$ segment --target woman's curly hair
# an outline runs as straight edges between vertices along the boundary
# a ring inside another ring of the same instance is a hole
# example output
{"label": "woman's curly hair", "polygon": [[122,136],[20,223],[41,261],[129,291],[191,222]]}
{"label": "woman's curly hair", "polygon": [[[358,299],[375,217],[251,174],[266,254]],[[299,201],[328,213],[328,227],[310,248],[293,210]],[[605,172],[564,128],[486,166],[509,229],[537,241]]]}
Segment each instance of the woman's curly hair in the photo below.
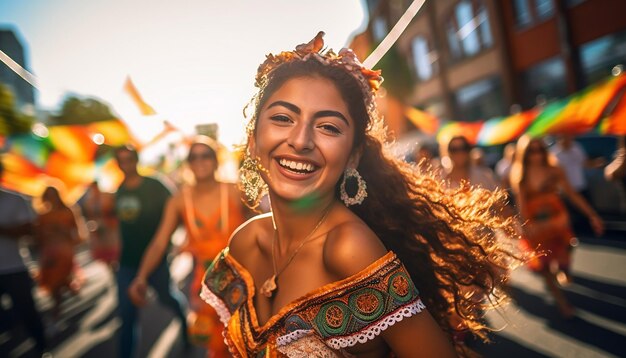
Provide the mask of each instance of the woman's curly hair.
{"label": "woman's curly hair", "polygon": [[[376,234],[387,248],[395,253],[407,268],[429,311],[444,331],[452,337],[459,327],[453,327],[449,319],[454,313],[461,318],[463,328],[484,339],[488,330],[482,318],[486,308],[495,307],[506,299],[504,288],[507,270],[524,260],[515,253],[516,244],[510,239],[517,236],[513,219],[494,212],[494,208],[501,207],[506,198],[504,191],[493,192],[464,185],[455,191],[448,190],[433,174],[420,174],[413,165],[394,157],[390,152],[385,128],[374,107],[367,108],[360,88],[354,77],[339,67],[323,65],[314,60],[290,62],[280,66],[270,74],[266,87],[262,88],[249,105],[253,108],[248,126],[248,135],[252,136],[261,109],[269,97],[289,79],[300,77],[321,77],[331,80],[339,90],[355,123],[355,137],[354,148],[362,151],[358,171],[367,183],[369,197],[360,205],[350,207]],[[356,184],[348,181],[348,192],[355,190]],[[336,195],[339,199],[339,187],[343,177],[336,185]],[[463,355],[463,350],[457,345],[457,350]]]}

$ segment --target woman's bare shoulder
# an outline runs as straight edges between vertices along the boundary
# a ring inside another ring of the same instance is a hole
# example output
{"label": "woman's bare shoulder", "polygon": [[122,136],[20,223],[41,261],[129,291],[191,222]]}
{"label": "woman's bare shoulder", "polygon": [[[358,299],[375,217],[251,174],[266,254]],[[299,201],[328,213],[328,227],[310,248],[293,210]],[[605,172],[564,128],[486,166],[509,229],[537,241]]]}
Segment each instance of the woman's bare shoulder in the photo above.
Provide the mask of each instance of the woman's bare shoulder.
{"label": "woman's bare shoulder", "polygon": [[341,279],[351,276],[361,271],[386,254],[387,250],[381,241],[377,236],[364,222],[357,218],[354,220],[347,220],[340,223],[330,230],[325,243],[323,256],[326,269],[332,274]]}
{"label": "woman's bare shoulder", "polygon": [[251,218],[238,227],[232,234],[228,245],[230,254],[231,254],[239,261],[240,258],[247,256],[246,254],[250,252],[251,248],[258,246],[258,237],[268,230],[268,222],[271,226],[271,213],[266,213]]}
{"label": "woman's bare shoulder", "polygon": [[180,211],[183,209],[184,205],[184,196],[190,194],[191,188],[189,187],[181,187],[181,189],[175,192],[168,200],[174,204],[176,208]]}

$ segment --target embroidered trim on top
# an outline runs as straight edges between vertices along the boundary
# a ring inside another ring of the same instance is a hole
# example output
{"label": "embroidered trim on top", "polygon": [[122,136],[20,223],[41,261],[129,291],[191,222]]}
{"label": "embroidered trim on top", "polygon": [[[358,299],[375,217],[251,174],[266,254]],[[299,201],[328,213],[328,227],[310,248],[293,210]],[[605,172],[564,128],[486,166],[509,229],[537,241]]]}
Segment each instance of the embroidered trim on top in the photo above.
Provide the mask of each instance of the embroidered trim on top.
{"label": "embroidered trim on top", "polygon": [[203,283],[201,291],[200,296],[205,302],[213,307],[216,311],[221,321],[226,327],[231,317],[230,311],[227,308],[223,301],[217,296]]}
{"label": "embroidered trim on top", "polygon": [[314,332],[311,328],[306,330],[302,329],[299,329],[277,338],[277,346],[283,346],[288,344],[301,338]]}
{"label": "embroidered trim on top", "polygon": [[386,329],[401,321],[406,317],[410,317],[420,312],[426,308],[421,299],[417,299],[417,300],[401,308],[395,312],[381,319],[375,324],[361,331],[349,336],[335,338],[331,338],[326,341],[327,345],[334,349],[339,350],[343,348],[351,347],[359,343],[365,343],[368,341],[373,339]]}

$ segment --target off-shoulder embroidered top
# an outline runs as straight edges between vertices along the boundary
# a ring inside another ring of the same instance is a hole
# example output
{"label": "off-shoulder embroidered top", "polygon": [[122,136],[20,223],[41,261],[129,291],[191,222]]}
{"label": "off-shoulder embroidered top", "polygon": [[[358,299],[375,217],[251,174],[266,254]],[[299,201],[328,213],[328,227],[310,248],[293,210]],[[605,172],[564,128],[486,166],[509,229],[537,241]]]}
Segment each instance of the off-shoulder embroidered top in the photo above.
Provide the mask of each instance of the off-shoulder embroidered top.
{"label": "off-shoulder embroidered top", "polygon": [[231,256],[226,248],[221,252],[208,269],[203,281],[202,298],[215,308],[225,326],[224,337],[233,357],[337,357],[348,355],[343,349],[371,340],[393,324],[420,312],[425,308],[408,273],[394,253],[390,252],[360,272],[345,279],[325,285],[305,295],[284,307],[263,325],[259,326],[254,305],[255,286],[251,274]]}

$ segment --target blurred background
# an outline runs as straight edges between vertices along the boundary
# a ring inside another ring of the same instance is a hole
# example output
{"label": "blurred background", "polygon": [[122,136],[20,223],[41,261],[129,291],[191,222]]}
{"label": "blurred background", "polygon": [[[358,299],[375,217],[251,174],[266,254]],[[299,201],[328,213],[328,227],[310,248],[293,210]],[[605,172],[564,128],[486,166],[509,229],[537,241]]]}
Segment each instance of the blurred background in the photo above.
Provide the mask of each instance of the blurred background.
{"label": "blurred background", "polygon": [[[257,67],[268,53],[287,50],[311,39],[320,30],[326,31],[326,45],[331,48],[351,47],[363,61],[391,30],[413,1],[405,0],[286,1],[160,1],[0,0],[0,153],[5,170],[1,185],[29,197],[38,197],[51,182],[60,183],[66,203],[78,203],[95,180],[103,192],[112,193],[123,178],[113,160],[112,147],[131,142],[140,150],[141,173],[166,176],[178,183],[189,137],[195,133],[206,134],[222,142],[218,177],[235,183],[239,157],[234,146],[244,140],[245,128],[244,108],[254,93],[253,82]],[[574,259],[575,283],[565,288],[567,296],[579,308],[575,320],[564,322],[554,317],[540,279],[521,269],[515,274],[511,288],[515,303],[505,310],[506,315],[488,317],[498,330],[491,345],[477,344],[477,351],[488,356],[622,356],[626,329],[626,197],[621,183],[605,179],[604,169],[615,157],[620,136],[626,135],[626,15],[626,0],[427,0],[387,54],[373,68],[382,70],[385,81],[377,102],[395,142],[395,153],[412,162],[420,148],[427,148],[435,158],[440,144],[460,133],[482,151],[481,164],[494,169],[506,146],[524,134],[540,137],[551,147],[563,135],[573,136],[585,153],[586,198],[605,221],[607,232],[597,239],[585,225],[575,225],[580,243]],[[55,357],[105,357],[115,353],[113,337],[119,324],[115,316],[115,289],[109,273],[84,250],[78,253],[78,260],[88,276],[82,293],[65,300],[61,325],[52,333]],[[180,346],[172,332],[171,317],[145,313],[141,356],[181,356]],[[0,333],[0,356],[29,356],[33,344],[27,336],[5,331]],[[182,259],[172,270],[183,286],[191,266]],[[37,291],[36,301],[44,315],[51,308],[47,294]],[[31,269],[36,270],[35,260],[29,260]],[[12,305],[3,297],[5,310]]]}

